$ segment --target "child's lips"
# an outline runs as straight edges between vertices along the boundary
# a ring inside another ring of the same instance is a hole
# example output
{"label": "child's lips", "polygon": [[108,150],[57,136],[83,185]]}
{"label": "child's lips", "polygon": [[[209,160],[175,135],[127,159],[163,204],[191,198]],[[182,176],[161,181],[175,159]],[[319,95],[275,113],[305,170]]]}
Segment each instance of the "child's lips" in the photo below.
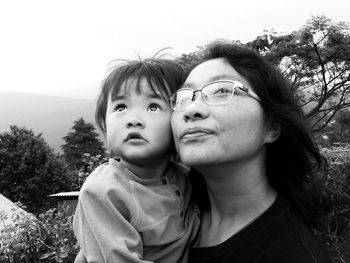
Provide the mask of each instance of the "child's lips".
{"label": "child's lips", "polygon": [[140,133],[134,132],[132,132],[128,134],[125,140],[125,142],[132,141],[147,141]]}

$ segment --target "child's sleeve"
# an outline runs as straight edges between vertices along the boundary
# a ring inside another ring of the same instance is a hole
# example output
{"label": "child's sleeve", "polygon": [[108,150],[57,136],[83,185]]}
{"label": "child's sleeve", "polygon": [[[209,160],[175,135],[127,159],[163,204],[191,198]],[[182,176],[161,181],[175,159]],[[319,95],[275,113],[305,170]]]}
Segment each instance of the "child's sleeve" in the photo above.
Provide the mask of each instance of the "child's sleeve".
{"label": "child's sleeve", "polygon": [[102,172],[102,174],[91,174],[81,189],[74,219],[73,225],[74,231],[81,249],[80,254],[83,254],[87,262],[97,262],[101,263],[105,262],[136,263],[140,262],[144,263],[149,261],[142,260],[143,254],[143,246],[142,239],[138,231],[134,228],[130,222],[135,211],[132,211],[132,202],[129,191],[120,186],[112,174],[106,174]]}
{"label": "child's sleeve", "polygon": [[82,250],[80,250],[75,259],[74,263],[87,263],[87,261],[83,253],[82,254]]}

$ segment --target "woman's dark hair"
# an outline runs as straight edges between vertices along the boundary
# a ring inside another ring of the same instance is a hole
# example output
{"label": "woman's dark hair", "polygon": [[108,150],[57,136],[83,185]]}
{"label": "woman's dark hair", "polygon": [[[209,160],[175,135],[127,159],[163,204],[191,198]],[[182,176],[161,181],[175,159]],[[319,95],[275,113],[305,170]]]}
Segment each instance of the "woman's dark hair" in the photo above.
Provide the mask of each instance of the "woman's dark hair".
{"label": "woman's dark hair", "polygon": [[[322,169],[326,169],[327,165],[311,135],[308,123],[301,108],[292,92],[290,85],[283,77],[281,73],[262,56],[250,49],[225,42],[214,42],[204,50],[201,60],[190,67],[185,77],[186,78],[194,67],[206,61],[217,58],[223,58],[242,76],[246,79],[261,99],[261,103],[268,120],[272,124],[279,125],[281,129],[280,138],[267,146],[266,163],[266,172],[269,182],[280,195],[284,196],[301,215],[308,224],[315,225],[323,211],[321,206],[322,196],[322,187],[318,178]],[[195,171],[190,175],[194,186],[194,193],[202,209],[207,209],[209,204],[204,181],[200,174]]]}
{"label": "woman's dark hair", "polygon": [[111,95],[112,101],[119,91],[123,84],[125,84],[131,79],[136,80],[136,86],[137,92],[142,92],[141,82],[142,78],[146,80],[154,92],[160,92],[164,99],[168,100],[169,96],[178,89],[182,82],[183,75],[184,71],[181,65],[173,60],[167,59],[156,58],[152,58],[135,60],[120,60],[118,65],[111,72],[103,82],[100,94],[98,98],[95,115],[95,119],[98,126],[105,135],[106,131],[106,113],[109,96]]}

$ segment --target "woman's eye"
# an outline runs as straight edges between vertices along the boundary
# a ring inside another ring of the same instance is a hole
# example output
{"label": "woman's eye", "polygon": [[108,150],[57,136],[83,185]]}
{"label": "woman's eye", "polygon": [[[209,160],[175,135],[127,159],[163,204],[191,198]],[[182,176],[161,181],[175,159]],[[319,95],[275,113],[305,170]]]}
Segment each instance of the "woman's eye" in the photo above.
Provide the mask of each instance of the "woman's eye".
{"label": "woman's eye", "polygon": [[160,110],[160,107],[156,104],[152,104],[149,106],[149,110],[151,111],[155,111]]}
{"label": "woman's eye", "polygon": [[122,104],[118,104],[120,105],[116,105],[115,110],[116,111],[121,112],[126,110],[127,109],[126,105]]}
{"label": "woman's eye", "polygon": [[214,95],[218,96],[223,95],[227,95],[231,93],[231,89],[223,87],[221,88],[216,90],[214,94]]}

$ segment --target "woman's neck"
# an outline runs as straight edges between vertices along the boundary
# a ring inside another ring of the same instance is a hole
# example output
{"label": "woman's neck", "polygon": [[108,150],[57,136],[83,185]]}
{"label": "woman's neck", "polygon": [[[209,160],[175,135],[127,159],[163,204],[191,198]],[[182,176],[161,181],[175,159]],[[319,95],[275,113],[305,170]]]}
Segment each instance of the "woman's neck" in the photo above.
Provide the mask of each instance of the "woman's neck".
{"label": "woman's neck", "polygon": [[239,164],[221,165],[212,169],[207,167],[202,172],[205,178],[207,185],[211,208],[208,212],[204,213],[203,218],[202,226],[207,232],[206,236],[201,238],[200,245],[215,245],[222,242],[239,231],[253,221],[269,208],[276,198],[276,193],[269,183],[265,173],[265,169],[259,165],[250,165]]}
{"label": "woman's neck", "polygon": [[220,214],[229,214],[238,210],[246,209],[248,204],[250,206],[255,204],[259,200],[263,200],[265,196],[269,195],[269,193],[273,191],[264,172],[241,167],[232,171],[226,171],[221,173],[217,169],[215,175],[209,176],[205,175],[210,200],[217,209]]}

